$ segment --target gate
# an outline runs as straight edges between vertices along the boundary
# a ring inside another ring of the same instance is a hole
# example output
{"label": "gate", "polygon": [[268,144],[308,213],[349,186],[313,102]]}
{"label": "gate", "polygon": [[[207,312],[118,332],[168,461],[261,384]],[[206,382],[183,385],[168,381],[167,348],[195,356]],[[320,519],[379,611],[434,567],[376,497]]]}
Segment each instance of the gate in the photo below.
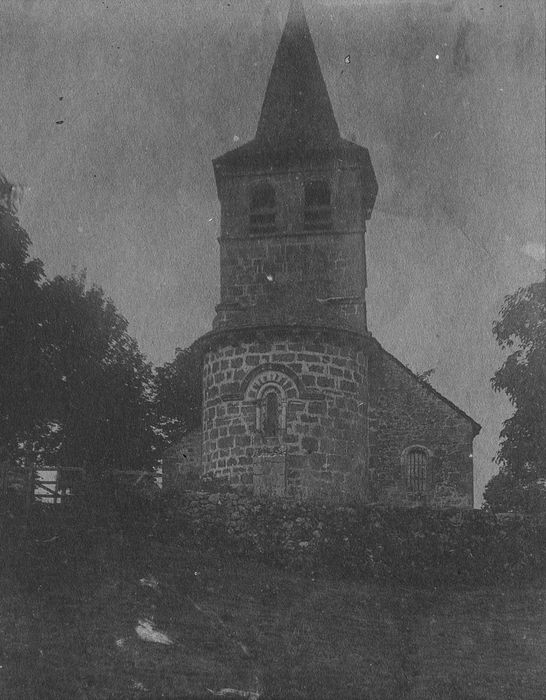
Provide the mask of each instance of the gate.
{"label": "gate", "polygon": [[44,504],[56,504],[65,503],[76,495],[85,478],[85,470],[82,468],[72,468],[65,467],[61,468],[45,468],[35,470],[33,481],[33,495],[36,502]]}

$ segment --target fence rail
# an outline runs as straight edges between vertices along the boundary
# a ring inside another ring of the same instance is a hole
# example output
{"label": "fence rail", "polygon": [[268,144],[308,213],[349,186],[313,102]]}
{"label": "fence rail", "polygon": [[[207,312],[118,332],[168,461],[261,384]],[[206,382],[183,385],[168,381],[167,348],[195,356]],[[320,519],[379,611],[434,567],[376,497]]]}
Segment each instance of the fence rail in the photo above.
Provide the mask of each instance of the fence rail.
{"label": "fence rail", "polygon": [[[80,467],[62,467],[43,469],[28,461],[17,466],[7,461],[0,461],[0,543],[5,533],[7,524],[14,514],[13,506],[22,517],[24,524],[20,532],[28,532],[36,504],[43,505],[47,508],[75,502],[84,497],[93,486],[92,473]],[[117,491],[151,481],[158,488],[162,488],[163,473],[161,469],[156,471],[114,470],[108,473],[115,479],[111,485]],[[18,497],[24,498],[24,505],[19,501]]]}
{"label": "fence rail", "polygon": [[34,501],[41,503],[56,504],[63,503],[77,495],[77,486],[81,486],[86,478],[86,471],[82,468],[73,467],[73,468],[64,467],[53,469],[34,469],[33,480],[33,493]]}
{"label": "fence rail", "polygon": [[[2,504],[11,492],[24,493],[29,506],[33,502],[49,504],[59,504],[80,495],[84,486],[93,485],[89,482],[93,477],[86,469],[79,467],[47,467],[41,468],[29,463],[15,468],[9,462],[0,462],[0,509],[4,510]],[[115,483],[123,487],[137,486],[143,484],[152,484],[158,488],[162,488],[163,476],[162,470],[153,471],[133,470],[113,470],[109,473],[113,478]]]}
{"label": "fence rail", "polygon": [[[34,481],[31,490],[34,501],[39,503],[54,504],[63,503],[81,494],[77,493],[87,480],[89,475],[84,468],[74,468],[63,467],[54,469],[34,469],[34,474],[29,477]],[[113,470],[111,473],[119,485],[128,486],[135,486],[147,482],[152,482],[156,487],[161,488],[163,475],[161,471],[154,472],[138,470]]]}

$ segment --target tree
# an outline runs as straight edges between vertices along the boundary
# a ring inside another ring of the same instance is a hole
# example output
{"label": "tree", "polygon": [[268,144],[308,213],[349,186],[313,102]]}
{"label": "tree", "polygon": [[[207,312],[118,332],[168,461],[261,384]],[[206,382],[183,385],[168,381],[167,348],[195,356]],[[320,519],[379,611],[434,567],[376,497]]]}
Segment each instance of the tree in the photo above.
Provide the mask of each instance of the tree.
{"label": "tree", "polygon": [[157,413],[160,426],[168,441],[172,442],[186,433],[198,427],[201,422],[202,400],[202,350],[195,344],[185,349],[177,349],[175,359],[156,369],[155,383],[156,388]]}
{"label": "tree", "polygon": [[530,513],[544,511],[546,507],[546,489],[540,480],[533,480],[526,478],[517,477],[505,467],[501,467],[500,471],[487,484],[484,493],[485,503],[495,512],[503,513],[511,511]]}
{"label": "tree", "polygon": [[19,223],[16,214],[13,195],[14,187],[0,174],[0,450],[8,454],[13,454],[22,438],[32,432],[36,424],[44,420],[49,375],[46,369],[43,351],[42,298],[43,267],[40,260],[29,258],[30,239]]}
{"label": "tree", "polygon": [[48,418],[60,427],[57,434],[59,460],[65,466],[78,466],[97,476],[119,469],[141,470],[153,467],[160,455],[161,441],[154,429],[155,419],[153,395],[153,375],[151,365],[146,362],[135,341],[127,332],[127,322],[99,287],[86,288],[84,275],[67,278],[58,277],[43,284],[44,332],[48,365],[54,380],[50,400]]}
{"label": "tree", "polygon": [[160,433],[156,429],[153,372],[127,331],[127,322],[99,287],[86,288],[84,276],[58,277],[50,281],[45,279],[42,263],[29,255],[30,239],[17,220],[13,200],[13,187],[0,175],[0,463],[16,463],[21,456],[30,457],[35,463],[52,466],[79,466],[97,475],[116,469],[149,469],[159,460],[162,443]]}
{"label": "tree", "polygon": [[491,505],[508,505],[510,491],[514,493],[514,508],[524,508],[521,504],[530,498],[534,503],[536,499],[524,494],[533,486],[540,488],[540,480],[546,477],[546,283],[541,281],[520,289],[514,294],[506,297],[499,320],[494,324],[493,331],[501,348],[511,351],[505,362],[492,378],[492,385],[495,391],[505,391],[515,408],[514,414],[504,422],[500,437],[502,441],[497,457],[501,472],[491,480],[486,490],[486,501]]}

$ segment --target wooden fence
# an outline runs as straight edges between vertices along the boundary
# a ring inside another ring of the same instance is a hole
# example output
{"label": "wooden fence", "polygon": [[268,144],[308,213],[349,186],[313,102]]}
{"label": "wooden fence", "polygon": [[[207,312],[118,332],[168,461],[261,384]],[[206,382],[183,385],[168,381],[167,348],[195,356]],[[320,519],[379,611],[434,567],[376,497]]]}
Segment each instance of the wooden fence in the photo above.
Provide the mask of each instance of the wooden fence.
{"label": "wooden fence", "polygon": [[[43,505],[47,508],[69,503],[75,499],[83,498],[93,484],[90,480],[90,474],[83,468],[61,468],[39,469],[35,465],[28,463],[17,468],[6,461],[0,461],[0,546],[7,531],[7,524],[15,513],[12,509],[15,503],[18,512],[22,517],[23,525],[20,529],[21,533],[28,533],[35,504]],[[162,472],[134,471],[115,470],[109,473],[114,477],[113,487],[118,490],[144,484],[154,488],[162,488]],[[24,502],[14,499],[14,494],[18,494]]]}
{"label": "wooden fence", "polygon": [[[86,483],[88,475],[84,468],[71,468],[64,467],[53,469],[34,469],[33,482],[31,489],[34,502],[46,504],[57,504],[64,503],[82,493],[82,488]],[[116,485],[123,488],[133,487],[145,484],[159,488],[162,488],[162,472],[153,472],[137,470],[112,470],[111,474],[114,478]]]}
{"label": "wooden fence", "polygon": [[70,468],[64,467],[55,469],[33,469],[34,474],[30,476],[33,483],[32,489],[33,499],[36,502],[46,504],[58,504],[63,503],[77,495],[84,483],[86,478],[86,471],[82,468]]}
{"label": "wooden fence", "polygon": [[[0,510],[5,510],[3,503],[9,496],[10,491],[18,492],[25,495],[25,499],[28,509],[34,503],[57,505],[68,502],[75,497],[80,497],[85,491],[85,486],[93,486],[89,483],[90,475],[84,468],[76,467],[48,467],[40,468],[30,463],[15,470],[6,462],[1,462],[0,467]],[[115,487],[126,488],[145,485],[155,488],[162,488],[163,475],[161,470],[153,472],[138,470],[114,470],[109,473],[113,478]]]}

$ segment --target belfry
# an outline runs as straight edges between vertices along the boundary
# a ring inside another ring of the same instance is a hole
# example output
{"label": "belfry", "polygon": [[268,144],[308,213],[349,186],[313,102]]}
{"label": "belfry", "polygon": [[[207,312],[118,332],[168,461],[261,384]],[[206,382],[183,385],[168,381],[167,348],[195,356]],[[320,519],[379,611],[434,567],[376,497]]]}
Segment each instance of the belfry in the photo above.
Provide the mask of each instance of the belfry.
{"label": "belfry", "polygon": [[373,212],[378,186],[368,150],[343,138],[340,134],[301,1],[293,0],[268,82],[255,139],[215,159],[213,164],[221,210],[220,238],[221,296],[211,332],[197,341],[203,353],[203,406],[201,431],[186,438],[195,445],[195,470],[228,478],[233,485],[244,485],[256,494],[333,499],[358,496],[365,500],[412,503],[424,500],[437,505],[472,505],[472,440],[480,426],[384,350],[368,331],[366,316],[366,224]]}

